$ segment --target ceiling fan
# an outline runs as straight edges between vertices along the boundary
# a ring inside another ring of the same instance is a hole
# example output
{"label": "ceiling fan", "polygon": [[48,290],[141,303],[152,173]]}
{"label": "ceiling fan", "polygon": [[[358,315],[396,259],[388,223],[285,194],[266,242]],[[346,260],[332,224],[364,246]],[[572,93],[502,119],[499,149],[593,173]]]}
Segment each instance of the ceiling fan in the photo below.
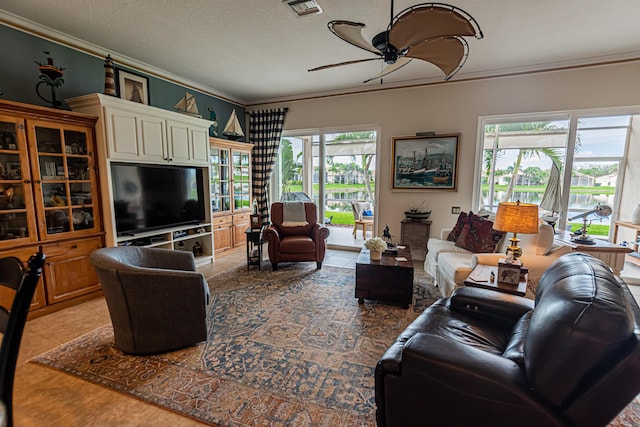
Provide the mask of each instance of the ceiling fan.
{"label": "ceiling fan", "polygon": [[307,71],[318,71],[334,67],[382,59],[387,66],[379,74],[364,81],[364,83],[380,78],[408,64],[413,59],[424,60],[437,66],[445,75],[445,80],[448,80],[459,71],[466,61],[469,50],[465,36],[475,36],[478,40],[484,36],[476,20],[462,9],[443,3],[421,3],[405,9],[394,16],[394,2],[391,0],[391,20],[386,30],[374,36],[370,44],[361,34],[365,24],[341,20],[330,21],[327,26],[331,32],[346,42],[376,55],[376,57],[342,62],[313,68]]}

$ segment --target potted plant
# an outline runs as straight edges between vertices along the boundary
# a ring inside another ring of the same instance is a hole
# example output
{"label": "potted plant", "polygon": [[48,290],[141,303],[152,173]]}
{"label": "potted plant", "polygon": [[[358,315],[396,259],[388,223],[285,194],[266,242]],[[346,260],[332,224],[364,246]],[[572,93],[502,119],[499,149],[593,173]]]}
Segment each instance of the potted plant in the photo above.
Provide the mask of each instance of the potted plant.
{"label": "potted plant", "polygon": [[382,238],[378,237],[374,237],[367,240],[364,245],[366,249],[370,250],[370,260],[380,260],[382,252],[387,248],[387,244]]}

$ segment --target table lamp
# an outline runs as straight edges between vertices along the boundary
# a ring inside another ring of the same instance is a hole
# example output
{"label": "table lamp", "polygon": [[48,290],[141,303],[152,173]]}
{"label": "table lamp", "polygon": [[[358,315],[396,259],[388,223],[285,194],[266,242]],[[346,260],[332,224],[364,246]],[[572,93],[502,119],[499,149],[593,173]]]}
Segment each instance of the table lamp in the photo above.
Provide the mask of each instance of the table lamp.
{"label": "table lamp", "polygon": [[538,207],[536,204],[522,203],[519,200],[515,202],[501,202],[498,207],[493,227],[495,230],[514,233],[510,240],[511,244],[506,250],[508,260],[516,261],[522,254],[522,249],[518,246],[519,240],[516,233],[533,234],[537,233],[539,228]]}

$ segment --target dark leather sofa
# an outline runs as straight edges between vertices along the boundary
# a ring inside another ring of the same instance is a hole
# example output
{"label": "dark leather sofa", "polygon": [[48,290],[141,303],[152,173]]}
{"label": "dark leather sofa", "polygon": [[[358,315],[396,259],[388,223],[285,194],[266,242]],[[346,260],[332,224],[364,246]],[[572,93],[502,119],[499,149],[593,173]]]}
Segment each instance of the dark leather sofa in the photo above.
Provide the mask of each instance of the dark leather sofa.
{"label": "dark leather sofa", "polygon": [[604,263],[589,255],[574,253],[557,259],[542,276],[534,301],[494,291],[467,287],[458,289],[448,298],[441,299],[425,310],[397,339],[378,362],[375,375],[375,394],[378,426],[469,426],[476,425],[511,426],[605,426],[640,393],[640,311],[624,282],[612,274]]}

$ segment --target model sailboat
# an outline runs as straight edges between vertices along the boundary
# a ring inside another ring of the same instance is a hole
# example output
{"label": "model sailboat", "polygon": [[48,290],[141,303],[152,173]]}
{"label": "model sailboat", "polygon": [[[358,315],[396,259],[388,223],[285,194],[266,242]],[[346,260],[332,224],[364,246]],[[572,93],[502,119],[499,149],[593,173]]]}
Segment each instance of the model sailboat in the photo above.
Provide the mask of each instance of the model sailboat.
{"label": "model sailboat", "polygon": [[237,117],[235,109],[232,112],[231,116],[226,124],[222,133],[229,139],[233,140],[237,140],[245,136],[239,121]]}
{"label": "model sailboat", "polygon": [[191,115],[197,117],[201,118],[202,117],[199,113],[195,98],[192,94],[185,93],[185,95],[175,106],[178,112]]}

